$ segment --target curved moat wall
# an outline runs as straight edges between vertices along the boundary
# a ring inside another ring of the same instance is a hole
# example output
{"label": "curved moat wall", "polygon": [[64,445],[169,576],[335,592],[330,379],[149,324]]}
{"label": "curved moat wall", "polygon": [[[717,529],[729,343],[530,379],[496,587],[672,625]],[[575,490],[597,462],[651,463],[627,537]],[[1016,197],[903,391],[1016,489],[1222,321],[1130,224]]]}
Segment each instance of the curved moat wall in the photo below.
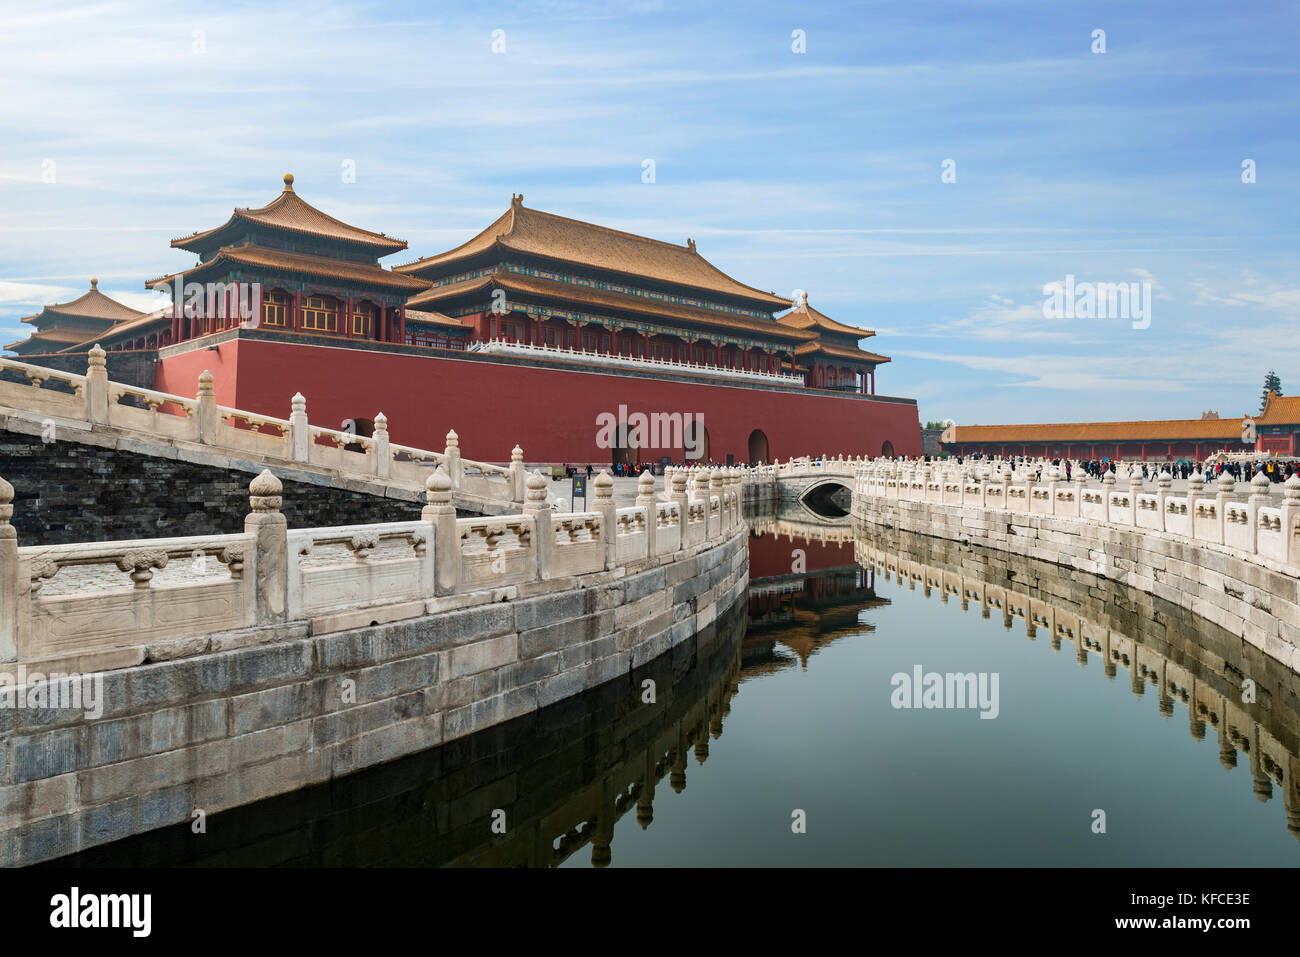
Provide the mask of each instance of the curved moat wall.
{"label": "curved moat wall", "polygon": [[0,865],[12,866],[49,860],[147,831],[192,820],[202,810],[210,830],[221,811],[323,782],[488,729],[618,678],[683,643],[743,598],[748,582],[747,532],[744,526],[715,546],[573,578],[570,587],[558,591],[548,582],[448,597],[445,612],[408,620],[312,637],[305,624],[284,625],[274,641],[104,673],[101,716],[91,720],[83,712],[0,708]]}
{"label": "curved moat wall", "polygon": [[1300,671],[1300,580],[1283,570],[1243,556],[1226,547],[1147,529],[1122,528],[1065,517],[880,497],[856,491],[851,512],[856,520],[902,531],[986,547],[1102,576],[1158,597],[1207,619],[1296,671]]}
{"label": "curved moat wall", "polygon": [[[206,833],[196,834],[185,823],[48,862],[51,867],[338,866],[556,866],[587,849],[596,867],[611,863],[616,823],[629,814],[644,828],[653,822],[656,801],[685,788],[689,767],[708,756],[710,737],[718,738],[741,674],[740,650],[748,619],[745,602],[738,602],[714,622],[654,660],[592,690],[458,740],[347,777],[225,812]],[[645,695],[645,681],[654,682],[653,701]],[[504,812],[505,830],[491,826]]]}

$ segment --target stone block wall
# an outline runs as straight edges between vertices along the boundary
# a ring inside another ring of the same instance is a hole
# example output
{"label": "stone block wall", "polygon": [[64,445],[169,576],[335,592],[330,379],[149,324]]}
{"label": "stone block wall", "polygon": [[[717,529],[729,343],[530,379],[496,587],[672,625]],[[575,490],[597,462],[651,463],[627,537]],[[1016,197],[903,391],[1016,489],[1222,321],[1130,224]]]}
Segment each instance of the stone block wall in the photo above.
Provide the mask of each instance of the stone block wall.
{"label": "stone block wall", "polygon": [[[54,866],[174,867],[179,866],[545,866],[558,864],[590,842],[594,860],[611,852],[607,842],[617,819],[628,813],[647,826],[653,817],[655,799],[670,801],[669,774],[675,791],[685,784],[688,747],[721,732],[723,715],[738,680],[740,643],[748,620],[742,601],[715,622],[662,656],[590,691],[438,747],[334,781],[223,812],[202,835],[184,823],[92,849],[54,862]],[[498,809],[504,814],[505,833],[491,829]],[[654,701],[645,700],[643,681],[654,681]]]}
{"label": "stone block wall", "polygon": [[209,815],[352,773],[482,731],[618,678],[685,642],[744,597],[748,580],[747,534],[743,526],[720,543],[576,578],[538,582],[450,597],[437,615],[313,636],[305,623],[281,627],[272,640],[249,646],[228,646],[214,637],[204,653],[104,673],[104,709],[97,721],[72,710],[0,709],[0,866],[48,860],[152,829],[188,821],[196,809]]}
{"label": "stone block wall", "polygon": [[[107,440],[98,445],[89,433],[74,441],[43,442],[40,436],[0,430],[0,474],[15,487],[13,519],[21,546],[242,532],[250,479],[264,466],[250,461],[243,470],[220,462],[215,455],[184,455],[177,449],[175,459],[128,451]],[[348,488],[346,480],[318,484],[296,481],[286,473],[283,511],[291,528],[416,520],[420,518],[421,502],[401,489],[389,488],[394,497],[383,497],[381,484],[366,492]]]}
{"label": "stone block wall", "polygon": [[1300,671],[1300,579],[1284,571],[1234,553],[1226,547],[1144,529],[1124,528],[1053,516],[854,495],[853,515],[871,524],[996,549],[1103,576],[1183,607],[1223,628],[1295,670]]}

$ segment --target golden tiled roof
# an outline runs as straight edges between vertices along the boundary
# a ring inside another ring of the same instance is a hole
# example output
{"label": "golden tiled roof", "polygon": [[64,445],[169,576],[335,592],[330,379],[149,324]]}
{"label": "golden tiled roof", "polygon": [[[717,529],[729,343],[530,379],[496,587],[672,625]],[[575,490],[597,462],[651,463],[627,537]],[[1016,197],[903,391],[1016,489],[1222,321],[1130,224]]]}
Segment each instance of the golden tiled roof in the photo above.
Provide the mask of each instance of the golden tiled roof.
{"label": "golden tiled roof", "polygon": [[834,320],[808,305],[807,294],[803,293],[796,301],[794,309],[784,315],[777,318],[777,322],[801,329],[815,328],[826,331],[853,335],[860,339],[875,336],[875,331],[846,325]]}
{"label": "golden tiled roof", "polygon": [[1083,442],[1097,443],[1146,440],[1161,441],[1240,439],[1242,428],[1241,419],[1187,419],[1111,422],[956,426],[955,435],[957,443],[1050,443]]}
{"label": "golden tiled roof", "polygon": [[9,344],[3,348],[11,350],[23,346],[37,344],[47,344],[59,350],[70,343],[84,341],[86,329],[57,328],[33,331],[27,339]]}
{"label": "golden tiled roof", "polygon": [[462,320],[433,311],[414,310],[408,307],[405,312],[405,318],[408,325],[413,323],[463,328],[467,326]]}
{"label": "golden tiled roof", "polygon": [[170,322],[171,307],[167,306],[146,314],[141,314],[137,319],[116,325],[91,337],[83,337],[73,345],[59,351],[66,352],[78,352],[88,348],[98,342],[111,342],[124,335],[149,330],[156,325],[160,329],[166,328]]}
{"label": "golden tiled roof", "polygon": [[146,282],[146,287],[152,288],[171,283],[178,277],[187,277],[210,270],[220,263],[276,269],[331,279],[350,280],[400,290],[422,290],[428,288],[429,282],[415,277],[396,274],[380,266],[285,251],[262,246],[247,245],[223,247],[210,259],[187,271],[157,278]]}
{"label": "golden tiled roof", "polygon": [[188,250],[239,220],[270,226],[314,236],[354,243],[372,247],[381,257],[407,248],[407,242],[344,223],[315,208],[300,198],[292,189],[293,177],[291,173],[284,176],[284,189],[280,196],[267,205],[258,209],[236,208],[228,220],[220,226],[171,241],[171,246]]}
{"label": "golden tiled roof", "polygon": [[1295,424],[1300,424],[1300,396],[1284,397],[1269,391],[1266,401],[1265,409],[1256,419],[1256,423],[1260,425]]}
{"label": "golden tiled roof", "polygon": [[45,306],[41,312],[34,315],[22,318],[23,322],[33,322],[54,313],[60,318],[83,318],[114,322],[126,321],[144,315],[141,311],[133,309],[99,292],[97,288],[97,279],[90,279],[90,290],[78,298],[69,302]]}
{"label": "golden tiled roof", "polygon": [[808,340],[814,334],[782,326],[775,322],[728,315],[705,309],[660,301],[507,272],[499,272],[458,283],[434,288],[412,297],[407,307],[426,305],[494,285],[516,293],[566,300],[594,308],[619,309],[654,317],[673,318],[695,323],[746,331],[785,340]]}
{"label": "golden tiled roof", "polygon": [[496,247],[570,263],[744,299],[781,309],[791,305],[790,300],[750,287],[729,277],[698,254],[693,239],[681,246],[523,207],[521,195],[512,198],[510,209],[475,237],[453,250],[394,267],[398,271],[417,274],[463,260]]}
{"label": "golden tiled roof", "polygon": [[856,348],[832,344],[817,340],[799,345],[795,351],[796,356],[804,356],[812,354],[823,354],[841,358],[863,362],[883,363],[890,362],[890,358]]}

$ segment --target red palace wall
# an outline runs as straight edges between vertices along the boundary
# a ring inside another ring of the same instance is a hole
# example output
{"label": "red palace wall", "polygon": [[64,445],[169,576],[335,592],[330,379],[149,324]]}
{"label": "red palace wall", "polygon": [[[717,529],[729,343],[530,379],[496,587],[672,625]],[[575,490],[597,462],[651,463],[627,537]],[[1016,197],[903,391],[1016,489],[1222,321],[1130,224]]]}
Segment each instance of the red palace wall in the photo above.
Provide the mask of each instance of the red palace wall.
{"label": "red palace wall", "polygon": [[[218,404],[287,419],[291,395],[302,391],[311,423],[338,429],[344,420],[386,414],[392,442],[441,451],[448,429],[456,429],[464,457],[492,462],[508,461],[511,448],[518,442],[528,462],[611,462],[611,451],[597,446],[597,416],[604,412],[617,416],[622,403],[629,412],[703,413],[713,461],[748,462],[750,432],[759,428],[767,435],[769,459],[812,454],[879,455],[886,440],[898,455],[920,455],[919,421],[915,403],[705,385],[461,359],[237,338],[159,359],[155,389],[193,397],[203,369],[213,371]],[[644,449],[641,460],[657,462],[664,454],[681,463],[682,449]]]}

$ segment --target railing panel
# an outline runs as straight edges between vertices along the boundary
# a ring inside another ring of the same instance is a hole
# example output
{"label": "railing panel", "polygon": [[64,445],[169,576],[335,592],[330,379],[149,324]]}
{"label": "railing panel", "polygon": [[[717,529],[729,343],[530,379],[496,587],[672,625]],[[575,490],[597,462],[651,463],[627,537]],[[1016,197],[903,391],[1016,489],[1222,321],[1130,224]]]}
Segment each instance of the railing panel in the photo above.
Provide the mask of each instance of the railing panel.
{"label": "railing panel", "polygon": [[1273,507],[1261,507],[1256,518],[1259,554],[1272,560],[1284,563],[1289,562],[1287,537],[1283,530],[1281,510]]}
{"label": "railing panel", "polygon": [[[7,361],[0,365],[0,369],[23,376],[29,381],[13,381],[9,378],[0,378],[0,405],[34,414],[55,416],[76,421],[87,421],[89,416],[85,392],[84,377],[67,376],[37,367]],[[42,387],[40,383],[50,379],[63,383],[71,392]]]}
{"label": "railing panel", "polygon": [[25,615],[29,623],[18,650],[23,658],[94,651],[252,626],[255,622],[254,584],[257,571],[253,536],[238,534],[19,548],[20,607],[6,612]]}
{"label": "railing panel", "polygon": [[457,529],[461,544],[461,581],[463,591],[500,587],[535,580],[537,576],[536,551],[534,547],[534,523],[531,516],[501,516],[488,519],[477,518],[457,520]]}
{"label": "railing panel", "polygon": [[1192,538],[1192,521],[1188,511],[1187,500],[1183,498],[1167,498],[1165,504],[1165,528],[1168,532]]}
{"label": "railing panel", "polygon": [[419,521],[289,530],[288,534],[289,564],[289,616],[302,617],[329,610],[364,607],[431,597],[434,593],[434,527],[432,522]]}
{"label": "railing panel", "polygon": [[604,544],[599,513],[593,512],[577,513],[557,513],[552,520],[556,540],[552,555],[552,577],[561,577],[600,571],[604,569]]}
{"label": "railing panel", "polygon": [[1236,549],[1250,552],[1252,534],[1250,522],[1250,512],[1247,506],[1230,502],[1226,504],[1224,515],[1224,544]]}
{"label": "railing panel", "polygon": [[1193,532],[1196,539],[1212,542],[1220,542],[1220,526],[1217,501],[1212,498],[1202,498],[1195,500],[1193,520]]}
{"label": "railing panel", "polygon": [[1162,515],[1159,496],[1147,493],[1138,493],[1136,497],[1137,506],[1136,513],[1137,526],[1143,528],[1151,530],[1162,530]]}
{"label": "railing panel", "polygon": [[[616,553],[619,562],[632,561],[647,556],[646,518],[646,508],[641,506],[619,508],[616,512],[616,526],[617,530]],[[712,502],[718,501],[715,496]]]}

